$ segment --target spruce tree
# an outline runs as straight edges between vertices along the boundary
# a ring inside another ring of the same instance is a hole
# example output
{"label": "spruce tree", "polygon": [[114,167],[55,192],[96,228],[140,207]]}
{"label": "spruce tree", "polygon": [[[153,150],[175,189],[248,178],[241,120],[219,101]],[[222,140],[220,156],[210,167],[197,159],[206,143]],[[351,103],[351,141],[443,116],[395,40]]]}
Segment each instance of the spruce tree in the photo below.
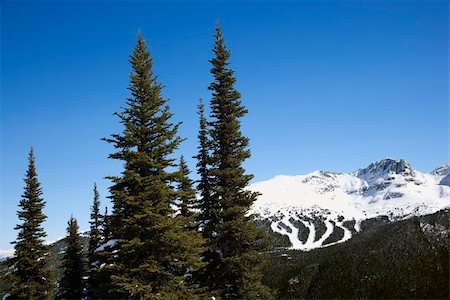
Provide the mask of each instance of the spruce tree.
{"label": "spruce tree", "polygon": [[89,245],[88,248],[88,279],[87,286],[89,298],[99,298],[95,291],[97,286],[100,285],[98,275],[98,273],[100,258],[96,250],[100,245],[102,241],[102,217],[100,213],[100,197],[97,188],[95,182],[93,191],[94,193],[93,204],[91,208],[90,223]]}
{"label": "spruce tree", "polygon": [[109,292],[112,288],[111,280],[111,276],[115,274],[114,261],[115,239],[112,238],[111,229],[111,217],[108,213],[108,209],[106,206],[104,214],[99,216],[100,220],[99,220],[101,227],[100,229],[101,233],[101,238],[98,248],[94,250],[89,267],[88,292],[88,299],[95,299],[116,298],[120,296],[116,293]]}
{"label": "spruce tree", "polygon": [[108,214],[108,207],[105,207],[105,211],[103,216],[102,217],[101,225],[102,225],[101,231],[102,233],[103,241],[109,241],[110,239],[111,230],[110,217]]}
{"label": "spruce tree", "polygon": [[219,279],[216,276],[220,261],[220,257],[216,247],[213,242],[215,237],[215,228],[219,222],[220,204],[217,200],[212,197],[213,178],[210,171],[212,148],[212,142],[209,137],[209,131],[208,122],[205,116],[205,109],[201,96],[198,105],[199,124],[198,143],[199,141],[198,153],[195,157],[197,160],[197,172],[200,177],[197,183],[197,189],[201,198],[196,202],[196,207],[199,211],[197,219],[197,223],[200,231],[206,243],[202,255],[202,260],[206,265],[195,273],[195,277],[197,282],[205,289],[212,291],[216,290],[216,285]]}
{"label": "spruce tree", "polygon": [[81,239],[78,233],[78,229],[77,220],[71,216],[70,220],[68,222],[67,232],[68,234],[65,239],[66,247],[66,251],[62,259],[62,264],[63,274],[59,284],[59,291],[57,297],[59,299],[80,299],[83,295],[83,278],[84,270],[82,248]]}
{"label": "spruce tree", "polygon": [[99,299],[119,297],[121,295],[109,291],[113,289],[111,282],[111,276],[115,274],[114,259],[115,261],[114,255],[117,255],[113,251],[117,250],[115,242],[117,240],[112,237],[111,229],[112,231],[111,217],[108,213],[108,207],[105,207],[105,213],[100,217],[101,229],[100,227],[102,237],[98,248],[94,252],[95,260],[90,264],[88,292],[88,299]]}
{"label": "spruce tree", "polygon": [[192,208],[194,208],[196,200],[196,193],[193,187],[193,181],[189,177],[190,171],[183,156],[182,155],[180,159],[179,170],[179,174],[180,178],[178,188],[178,196],[181,216],[185,217],[189,217],[193,216]]}
{"label": "spruce tree", "polygon": [[15,299],[42,299],[51,298],[53,289],[55,285],[53,281],[53,275],[48,267],[48,247],[44,243],[45,234],[42,224],[47,218],[43,212],[45,202],[42,197],[42,189],[38,180],[35,164],[35,160],[33,148],[30,149],[28,161],[29,160],[28,168],[25,179],[25,188],[19,206],[18,217],[23,222],[14,228],[19,231],[17,239],[11,244],[15,244],[15,250],[14,257],[9,261],[12,272],[6,276],[11,285],[10,298]]}
{"label": "spruce tree", "polygon": [[94,256],[95,250],[99,247],[102,237],[101,232],[102,218],[100,212],[100,197],[97,188],[96,184],[94,182],[94,187],[93,191],[94,193],[93,204],[91,208],[91,213],[90,218],[91,216],[90,225],[89,244],[88,251],[89,263],[96,261]]}
{"label": "spruce tree", "polygon": [[197,183],[197,190],[199,191],[201,200],[197,202],[196,208],[200,209],[199,221],[201,221],[202,232],[205,238],[210,238],[211,231],[207,229],[208,225],[211,221],[213,217],[211,213],[214,208],[214,203],[211,202],[211,177],[209,172],[209,168],[211,151],[211,142],[209,139],[208,123],[205,116],[203,100],[200,96],[198,108],[199,122],[199,128],[198,139],[199,143],[197,156],[193,156],[197,159],[197,172],[200,177]]}
{"label": "spruce tree", "polygon": [[185,218],[173,218],[174,211],[170,203],[177,197],[174,185],[178,178],[177,172],[171,171],[176,165],[172,156],[181,141],[177,134],[179,125],[171,122],[172,115],[166,101],[161,94],[162,85],[158,81],[152,70],[153,62],[142,35],[139,35],[130,60],[132,67],[130,75],[131,82],[129,88],[132,96],[126,100],[126,105],[120,113],[116,113],[124,127],[122,134],[114,134],[108,141],[113,144],[117,151],[109,156],[124,162],[124,169],[121,176],[111,177],[113,184],[110,190],[113,203],[112,228],[112,237],[118,241],[114,247],[115,254],[109,267],[113,271],[111,295],[124,298],[129,297],[145,299],[166,299],[195,298],[192,286],[184,275],[200,266],[198,257],[201,250],[201,236],[192,230],[188,230]]}
{"label": "spruce tree", "polygon": [[258,194],[245,189],[254,175],[246,174],[242,165],[245,160],[251,156],[248,147],[249,139],[242,134],[240,120],[247,112],[240,99],[241,95],[234,87],[235,81],[234,72],[229,66],[230,51],[226,47],[220,26],[216,25],[216,29],[214,51],[215,57],[209,61],[213,64],[211,71],[214,78],[208,89],[212,91],[211,108],[210,137],[212,144],[209,173],[212,178],[211,197],[213,221],[208,246],[215,256],[211,257],[207,269],[210,287],[214,294],[218,294],[221,298],[230,299],[241,298],[248,299],[267,298],[271,296],[270,290],[261,283],[264,255],[260,253],[265,251],[270,244],[267,235],[263,230],[256,227],[253,220],[254,216],[249,214],[250,207],[257,198]]}

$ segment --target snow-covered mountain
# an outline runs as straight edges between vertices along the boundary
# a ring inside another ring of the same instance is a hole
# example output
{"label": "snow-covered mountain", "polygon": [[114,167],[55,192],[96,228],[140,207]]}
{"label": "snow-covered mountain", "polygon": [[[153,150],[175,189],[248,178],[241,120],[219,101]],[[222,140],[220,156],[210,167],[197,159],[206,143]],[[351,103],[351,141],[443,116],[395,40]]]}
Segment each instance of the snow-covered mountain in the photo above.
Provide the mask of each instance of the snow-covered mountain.
{"label": "snow-covered mountain", "polygon": [[297,176],[277,176],[272,179],[251,185],[248,189],[262,193],[252,208],[252,212],[259,215],[259,219],[268,224],[273,232],[287,236],[293,249],[307,250],[327,246],[346,241],[351,238],[354,233],[361,230],[361,225],[365,220],[381,216],[385,216],[392,221],[403,219],[416,215],[429,214],[450,206],[450,165],[444,165],[429,173],[422,173],[414,169],[406,161],[388,158],[372,163],[367,167],[356,171],[350,174],[318,171],[305,175]]}
{"label": "snow-covered mountain", "polygon": [[12,249],[10,250],[0,250],[0,261],[1,261],[13,256],[14,254],[14,250]]}

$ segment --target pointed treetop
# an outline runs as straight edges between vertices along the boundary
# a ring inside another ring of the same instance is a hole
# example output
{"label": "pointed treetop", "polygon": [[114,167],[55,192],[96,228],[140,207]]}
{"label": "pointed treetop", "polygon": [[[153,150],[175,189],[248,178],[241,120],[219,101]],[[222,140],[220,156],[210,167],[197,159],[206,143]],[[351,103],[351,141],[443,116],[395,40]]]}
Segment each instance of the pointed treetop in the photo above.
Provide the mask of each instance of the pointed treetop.
{"label": "pointed treetop", "polygon": [[32,176],[36,175],[35,166],[35,161],[34,148],[32,145],[30,148],[28,159],[29,163],[28,168],[28,172],[30,172]]}
{"label": "pointed treetop", "polygon": [[215,28],[217,37],[218,36],[222,36],[222,32],[219,20],[217,20],[216,23]]}
{"label": "pointed treetop", "polygon": [[180,166],[186,166],[186,162],[183,155],[181,155],[180,158]]}
{"label": "pointed treetop", "polygon": [[216,31],[215,35],[214,35],[216,39],[215,41],[214,50],[213,50],[216,55],[218,55],[217,59],[218,58],[221,58],[221,60],[225,60],[229,59],[230,55],[230,50],[228,50],[225,42],[220,24],[217,21],[215,31]]}
{"label": "pointed treetop", "polygon": [[30,146],[29,157],[34,159],[34,146]]}
{"label": "pointed treetop", "polygon": [[94,182],[94,186],[93,190],[94,194],[93,208],[93,212],[98,214],[100,202],[100,196],[97,187],[96,182]]}
{"label": "pointed treetop", "polygon": [[200,119],[204,119],[204,113],[205,107],[204,105],[202,96],[199,96],[199,103],[197,107],[198,109],[198,114],[200,117]]}
{"label": "pointed treetop", "polygon": [[146,42],[144,37],[141,31],[139,30],[137,34],[137,45],[141,45],[145,47],[146,48],[148,47],[147,42]]}
{"label": "pointed treetop", "polygon": [[199,97],[199,102],[197,106],[198,110],[197,113],[199,116],[200,126],[201,128],[199,129],[204,129],[205,126],[202,125],[206,125],[206,119],[204,114],[205,108],[203,101],[202,96]]}

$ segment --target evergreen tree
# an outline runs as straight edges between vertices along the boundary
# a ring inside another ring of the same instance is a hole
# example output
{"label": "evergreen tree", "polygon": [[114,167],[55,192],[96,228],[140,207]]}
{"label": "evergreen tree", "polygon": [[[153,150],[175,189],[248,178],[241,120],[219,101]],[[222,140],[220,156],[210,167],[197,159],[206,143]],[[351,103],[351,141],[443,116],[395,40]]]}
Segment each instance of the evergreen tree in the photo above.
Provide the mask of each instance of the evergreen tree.
{"label": "evergreen tree", "polygon": [[103,216],[102,217],[102,233],[103,241],[109,241],[110,239],[111,229],[110,218],[108,214],[108,207],[105,207],[105,211]]}
{"label": "evergreen tree", "polygon": [[191,217],[193,214],[192,209],[195,205],[196,199],[196,193],[193,187],[193,181],[189,177],[190,171],[183,156],[181,156],[180,160],[179,171],[180,179],[178,187],[178,196],[181,216],[187,217]]}
{"label": "evergreen tree", "polygon": [[100,197],[97,188],[96,184],[94,182],[94,190],[93,188],[94,195],[93,204],[91,209],[91,213],[90,218],[91,216],[90,226],[89,245],[88,249],[89,263],[96,261],[94,255],[95,251],[99,246],[102,238],[101,233],[102,218],[99,210],[100,208]]}
{"label": "evergreen tree", "polygon": [[219,215],[220,209],[219,202],[211,196],[212,194],[213,178],[210,171],[212,143],[209,137],[209,132],[208,123],[205,114],[205,109],[201,96],[198,103],[199,128],[198,139],[199,143],[197,156],[193,157],[197,159],[197,172],[200,177],[196,184],[201,198],[197,201],[196,206],[199,210],[197,221],[199,229],[206,243],[202,256],[202,260],[206,265],[195,273],[196,280],[203,287],[213,292],[216,288],[216,283],[220,279],[216,278],[218,268],[220,261],[220,257],[213,242],[215,235],[215,228],[219,222]]}
{"label": "evergreen tree", "polygon": [[57,298],[60,299],[78,299],[82,298],[83,292],[83,278],[84,270],[82,248],[81,239],[78,233],[78,227],[76,218],[71,217],[68,222],[67,235],[65,239],[66,245],[66,251],[62,259],[63,274],[59,284],[59,290]]}
{"label": "evergreen tree", "polygon": [[197,182],[197,189],[200,193],[201,201],[197,201],[196,208],[200,209],[199,219],[202,223],[201,225],[203,234],[205,238],[211,238],[211,230],[208,230],[208,224],[212,221],[213,217],[211,213],[213,211],[215,203],[211,202],[211,177],[209,172],[209,168],[211,151],[211,142],[208,137],[209,132],[208,131],[207,122],[204,111],[204,105],[201,97],[200,97],[198,106],[199,124],[200,127],[198,135],[199,146],[198,147],[198,154],[193,158],[197,158],[197,172],[200,176],[200,178]]}
{"label": "evergreen tree", "polygon": [[114,184],[110,189],[113,206],[113,213],[111,221],[112,236],[116,241],[114,248],[115,254],[110,265],[112,284],[110,295],[124,298],[129,297],[145,299],[164,299],[195,298],[191,284],[184,275],[196,269],[200,264],[198,257],[201,250],[201,236],[192,230],[188,230],[185,218],[173,218],[174,211],[171,206],[171,201],[177,197],[173,184],[177,181],[177,172],[170,171],[175,165],[174,160],[171,156],[182,140],[176,135],[179,125],[171,123],[172,116],[166,101],[161,95],[162,86],[158,81],[152,70],[153,63],[143,37],[139,34],[137,42],[130,60],[132,67],[130,87],[131,95],[121,113],[116,113],[124,127],[124,131],[106,140],[114,145],[117,151],[109,156],[124,162],[124,170],[120,176],[111,178]]}
{"label": "evergreen tree", "polygon": [[212,145],[209,174],[212,178],[211,197],[213,221],[210,223],[212,228],[208,242],[208,249],[217,255],[211,257],[206,269],[209,279],[210,289],[221,297],[227,299],[243,298],[248,299],[267,298],[271,296],[270,290],[261,283],[264,255],[260,253],[265,251],[269,245],[268,235],[261,229],[257,229],[253,220],[254,216],[249,214],[250,207],[259,195],[246,189],[253,176],[245,173],[242,163],[251,156],[248,147],[249,141],[241,132],[241,124],[240,120],[247,112],[240,100],[241,94],[233,87],[236,81],[233,70],[229,68],[230,51],[226,48],[220,26],[216,25],[216,30],[214,50],[215,57],[209,61],[213,64],[211,71],[214,78],[208,89],[212,91],[210,133]]}
{"label": "evergreen tree", "polygon": [[97,188],[96,184],[94,182],[94,193],[93,204],[91,209],[90,234],[88,250],[88,281],[87,285],[89,298],[99,298],[95,291],[96,287],[100,285],[98,275],[98,270],[99,266],[100,258],[96,250],[100,246],[102,239],[102,224],[103,220],[99,210],[100,208],[100,197]]}
{"label": "evergreen tree", "polygon": [[116,239],[113,239],[111,231],[111,217],[108,213],[108,208],[105,206],[105,211],[103,216],[100,216],[102,238],[99,246],[95,251],[95,260],[90,264],[90,268],[88,292],[88,298],[93,299],[99,299],[119,297],[119,294],[110,292],[112,289],[111,276],[115,274],[114,261],[115,260],[113,251],[115,250],[115,245]]}
{"label": "evergreen tree", "polygon": [[15,299],[42,299],[51,298],[53,287],[54,289],[53,276],[48,267],[48,247],[44,244],[45,232],[41,225],[47,218],[43,212],[45,202],[42,197],[42,189],[36,173],[34,152],[32,147],[28,157],[29,162],[25,180],[25,188],[19,206],[18,217],[23,222],[14,228],[19,230],[17,240],[11,243],[15,245],[15,252],[14,256],[10,261],[12,272],[6,276],[11,285],[10,298]]}

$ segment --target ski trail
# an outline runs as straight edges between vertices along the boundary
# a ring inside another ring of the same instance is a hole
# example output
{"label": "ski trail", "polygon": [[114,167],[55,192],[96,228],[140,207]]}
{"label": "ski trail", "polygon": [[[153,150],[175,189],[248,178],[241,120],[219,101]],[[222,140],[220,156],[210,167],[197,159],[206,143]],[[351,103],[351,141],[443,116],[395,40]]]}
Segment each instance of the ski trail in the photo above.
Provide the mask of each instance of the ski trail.
{"label": "ski trail", "polygon": [[324,222],[326,226],[326,231],[319,240],[314,243],[313,244],[314,247],[321,247],[323,246],[323,242],[332,234],[334,227],[332,223],[327,219]]}
{"label": "ski trail", "polygon": [[[298,235],[298,233],[299,229],[294,226],[289,220],[289,217],[284,217],[283,219],[277,222],[273,222],[271,225],[272,230],[283,235],[287,235],[292,245],[290,248],[293,249],[303,249],[303,243],[299,240]],[[280,223],[284,223],[283,224],[291,229],[291,232],[281,226]]]}
{"label": "ski trail", "polygon": [[336,222],[336,227],[339,227],[343,229],[344,230],[344,234],[343,238],[337,241],[324,245],[320,246],[323,247],[327,247],[341,243],[342,243],[348,240],[352,237],[352,235],[351,231],[344,226],[343,227],[343,222]]}
{"label": "ski trail", "polygon": [[[286,215],[281,220],[271,223],[271,229],[275,232],[288,237],[290,242],[292,246],[288,249],[292,249],[308,251],[317,248],[322,248],[327,247],[348,241],[352,236],[351,231],[343,225],[344,220],[340,222],[334,219],[334,225],[329,219],[323,220],[326,227],[325,233],[321,236],[319,240],[315,241],[316,234],[316,230],[315,226],[313,222],[305,221],[300,219],[296,216]],[[304,243],[300,240],[299,236],[299,229],[290,221],[291,217],[294,220],[304,223],[302,224],[309,229],[309,233],[307,239]],[[326,239],[334,232],[335,227],[339,227],[343,229],[344,233],[343,237],[339,240],[325,245],[323,244]]]}

